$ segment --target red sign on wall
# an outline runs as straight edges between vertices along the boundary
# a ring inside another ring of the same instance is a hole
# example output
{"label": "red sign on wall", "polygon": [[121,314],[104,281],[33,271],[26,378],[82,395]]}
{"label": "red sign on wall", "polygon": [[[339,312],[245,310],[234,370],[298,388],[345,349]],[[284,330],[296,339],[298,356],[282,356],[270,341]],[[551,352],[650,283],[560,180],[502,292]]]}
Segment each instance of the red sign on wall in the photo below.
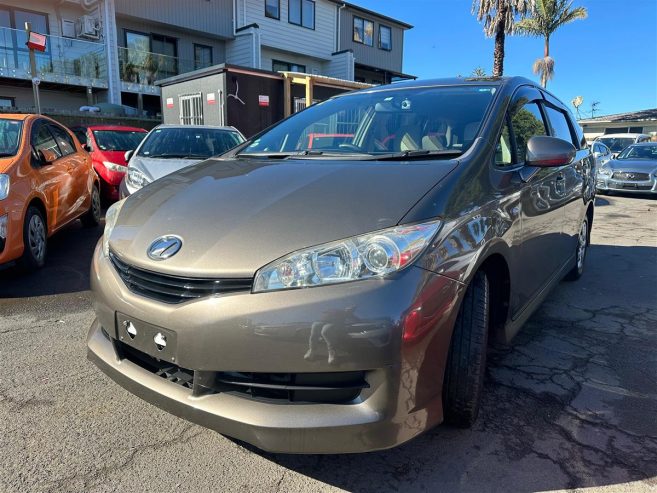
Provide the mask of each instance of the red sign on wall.
{"label": "red sign on wall", "polygon": [[46,49],[46,44],[47,40],[46,36],[35,32],[30,32],[29,38],[26,44],[29,49],[41,52],[44,52]]}
{"label": "red sign on wall", "polygon": [[269,107],[270,100],[268,95],[259,95],[259,106],[264,107]]}

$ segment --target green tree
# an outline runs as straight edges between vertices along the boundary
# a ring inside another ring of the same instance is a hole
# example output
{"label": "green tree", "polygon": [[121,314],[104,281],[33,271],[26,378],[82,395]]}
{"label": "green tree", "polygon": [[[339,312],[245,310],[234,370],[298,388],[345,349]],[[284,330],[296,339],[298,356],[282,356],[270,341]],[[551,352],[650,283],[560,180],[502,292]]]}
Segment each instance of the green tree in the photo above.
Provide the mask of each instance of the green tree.
{"label": "green tree", "polygon": [[472,71],[471,76],[474,77],[480,78],[487,77],[487,73],[486,72],[481,66],[477,67]]}
{"label": "green tree", "polygon": [[472,13],[476,15],[478,21],[484,23],[484,32],[487,37],[495,37],[495,43],[493,61],[493,76],[497,77],[503,75],[503,65],[505,53],[504,45],[506,35],[514,33],[516,18],[525,16],[533,10],[535,0],[473,0],[472,9]]}
{"label": "green tree", "polygon": [[554,75],[554,60],[550,55],[550,38],[559,27],[579,19],[585,19],[588,11],[583,7],[572,7],[572,0],[535,0],[535,7],[530,17],[524,19],[517,23],[515,27],[517,33],[544,38],[544,56],[536,60],[533,65],[533,71],[540,76],[541,83],[545,88]]}

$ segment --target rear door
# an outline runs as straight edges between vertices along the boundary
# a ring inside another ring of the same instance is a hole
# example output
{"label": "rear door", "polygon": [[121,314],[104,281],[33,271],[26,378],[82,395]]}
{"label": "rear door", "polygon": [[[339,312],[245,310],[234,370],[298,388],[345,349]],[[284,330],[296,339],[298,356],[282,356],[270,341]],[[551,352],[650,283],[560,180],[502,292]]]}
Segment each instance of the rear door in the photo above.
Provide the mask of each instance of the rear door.
{"label": "rear door", "polygon": [[[68,171],[68,167],[54,137],[50,131],[47,120],[37,120],[31,127],[30,141],[32,149],[32,165],[37,172],[38,182],[33,184],[33,188],[40,190],[46,198],[47,216],[48,214],[49,232],[65,222],[70,210],[67,194],[61,192],[73,186],[73,180]],[[41,161],[38,153],[43,150],[51,150],[58,158],[53,162],[48,164]]]}
{"label": "rear door", "polygon": [[63,161],[72,180],[72,188],[60,192],[69,196],[66,199],[69,209],[67,215],[67,219],[71,219],[85,211],[89,206],[89,166],[88,162],[89,158],[86,152],[79,151],[71,135],[62,127],[50,121],[48,125],[58,145],[62,156],[61,161]]}
{"label": "rear door", "polygon": [[524,183],[520,193],[521,219],[521,244],[520,251],[522,270],[518,283],[519,306],[523,306],[536,296],[561,266],[566,248],[561,230],[564,217],[563,207],[566,194],[563,169],[559,167],[555,168],[538,168],[525,166],[527,143],[532,136],[549,134],[542,106],[543,97],[538,89],[531,87],[522,87],[516,93],[510,106],[511,138],[513,150],[513,158],[518,165],[523,166],[520,173],[521,178]]}

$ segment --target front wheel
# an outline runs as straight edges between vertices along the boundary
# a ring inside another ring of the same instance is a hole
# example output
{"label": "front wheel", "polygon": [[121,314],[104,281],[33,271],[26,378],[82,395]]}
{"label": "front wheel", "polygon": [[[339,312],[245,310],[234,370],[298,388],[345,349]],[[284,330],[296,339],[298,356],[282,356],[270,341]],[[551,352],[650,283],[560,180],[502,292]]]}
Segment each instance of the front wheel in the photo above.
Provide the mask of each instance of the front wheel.
{"label": "front wheel", "polygon": [[81,217],[81,221],[84,227],[95,227],[100,224],[101,214],[101,199],[99,190],[98,186],[94,185],[92,189],[91,200],[91,205],[88,211]]}
{"label": "front wheel", "polygon": [[582,223],[578,234],[575,259],[575,264],[571,271],[565,276],[565,280],[570,281],[578,280],[582,275],[584,271],[584,266],[589,243],[589,222],[588,217],[585,217]]}
{"label": "front wheel", "polygon": [[476,273],[463,299],[452,334],[450,350],[445,371],[443,390],[443,406],[445,422],[461,427],[470,427],[476,420],[480,407],[486,363],[486,354],[488,338],[489,306],[490,301],[489,284],[486,274],[480,271]]}

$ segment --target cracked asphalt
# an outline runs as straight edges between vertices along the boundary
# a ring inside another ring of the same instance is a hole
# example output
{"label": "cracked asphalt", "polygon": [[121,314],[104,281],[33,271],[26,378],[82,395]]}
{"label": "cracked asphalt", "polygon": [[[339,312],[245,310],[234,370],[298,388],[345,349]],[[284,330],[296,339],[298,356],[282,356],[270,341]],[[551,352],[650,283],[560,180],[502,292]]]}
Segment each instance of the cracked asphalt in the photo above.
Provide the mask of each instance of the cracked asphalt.
{"label": "cracked asphalt", "polygon": [[657,200],[614,196],[598,197],[592,241],[584,276],[577,283],[561,283],[510,345],[491,348],[482,413],[471,431],[440,426],[405,445],[389,451],[351,456],[288,456],[263,453],[158,410],[118,387],[86,360],[85,337],[93,318],[88,287],[88,269],[92,248],[101,231],[72,226],[52,239],[47,267],[34,275],[19,276],[12,270],[0,272],[0,492],[120,492],[329,491],[438,491],[455,492],[584,490],[606,492],[657,492]]}

